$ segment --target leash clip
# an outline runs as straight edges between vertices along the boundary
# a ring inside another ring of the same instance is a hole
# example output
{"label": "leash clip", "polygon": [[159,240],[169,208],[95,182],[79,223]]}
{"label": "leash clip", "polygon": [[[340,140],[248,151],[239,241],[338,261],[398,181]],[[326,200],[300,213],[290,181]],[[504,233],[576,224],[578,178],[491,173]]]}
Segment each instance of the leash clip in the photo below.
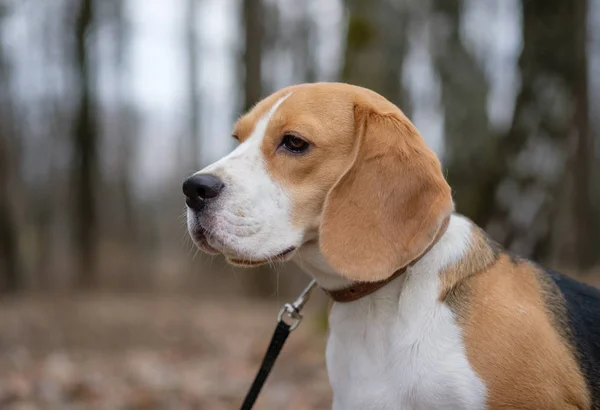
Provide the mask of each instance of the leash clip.
{"label": "leash clip", "polygon": [[296,329],[300,323],[303,317],[299,311],[295,309],[292,304],[286,303],[280,311],[278,315],[278,321],[286,323],[289,327],[290,332]]}
{"label": "leash clip", "polygon": [[286,323],[289,327],[290,332],[296,329],[300,323],[303,317],[301,311],[304,306],[307,302],[312,292],[317,285],[315,280],[313,279],[293,303],[286,303],[280,311],[278,315],[278,321]]}

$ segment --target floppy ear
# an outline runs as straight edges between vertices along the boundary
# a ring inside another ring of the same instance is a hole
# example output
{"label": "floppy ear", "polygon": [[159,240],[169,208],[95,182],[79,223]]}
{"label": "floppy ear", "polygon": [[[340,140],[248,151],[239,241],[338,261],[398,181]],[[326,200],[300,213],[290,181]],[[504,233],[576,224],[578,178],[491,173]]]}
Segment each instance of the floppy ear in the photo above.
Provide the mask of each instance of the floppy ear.
{"label": "floppy ear", "polygon": [[449,186],[442,175],[440,163],[434,153],[428,148],[416,129],[401,112],[382,112],[365,104],[357,104],[354,108],[356,137],[353,163],[332,189],[325,202],[320,231],[320,248],[328,263],[341,274],[350,279],[360,281],[376,281],[384,279],[420,256],[433,241],[445,218],[452,212],[454,207]]}

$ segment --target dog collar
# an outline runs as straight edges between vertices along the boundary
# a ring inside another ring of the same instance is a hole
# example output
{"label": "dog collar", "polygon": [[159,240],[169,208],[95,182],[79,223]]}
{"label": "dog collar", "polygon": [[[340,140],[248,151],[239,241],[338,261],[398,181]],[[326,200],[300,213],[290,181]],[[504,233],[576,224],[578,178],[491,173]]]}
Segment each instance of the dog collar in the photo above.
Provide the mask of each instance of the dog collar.
{"label": "dog collar", "polygon": [[344,288],[332,290],[322,289],[333,301],[341,303],[352,302],[371,294],[389,283],[403,274],[411,266],[417,263],[424,255],[428,253],[431,249],[440,239],[446,231],[448,227],[450,219],[450,215],[444,219],[444,220],[436,236],[433,241],[423,253],[419,257],[412,261],[407,265],[397,270],[389,277],[383,280],[375,282],[355,282]]}

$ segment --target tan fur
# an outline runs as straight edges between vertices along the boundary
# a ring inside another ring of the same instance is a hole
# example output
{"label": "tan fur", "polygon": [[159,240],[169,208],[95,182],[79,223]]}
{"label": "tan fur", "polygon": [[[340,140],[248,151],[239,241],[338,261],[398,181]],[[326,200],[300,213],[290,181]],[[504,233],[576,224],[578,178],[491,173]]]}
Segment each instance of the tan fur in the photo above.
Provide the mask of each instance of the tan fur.
{"label": "tan fur", "polygon": [[440,164],[411,123],[394,106],[382,107],[358,100],[355,107],[356,128],[358,135],[355,157],[351,167],[334,186],[326,200],[321,227],[321,250],[332,266],[349,278],[357,280],[381,280],[413,261],[431,244],[443,221],[453,210],[450,190],[441,172]]}
{"label": "tan fur", "polygon": [[441,275],[443,286],[440,298],[447,303],[456,314],[462,329],[467,356],[474,370],[485,383],[488,392],[487,403],[489,409],[556,409],[590,409],[590,400],[584,378],[578,365],[568,337],[559,330],[565,326],[559,326],[562,300],[560,294],[549,288],[550,284],[543,280],[543,273],[527,261],[516,259],[504,252],[498,252],[491,246],[482,232],[477,230],[474,235],[474,243],[469,253],[457,265],[447,268]]}
{"label": "tan fur", "polygon": [[[270,121],[262,146],[268,169],[272,176],[286,186],[291,193],[294,205],[293,214],[294,223],[314,232],[319,241],[322,252],[332,267],[350,279],[362,281],[375,281],[384,279],[417,257],[431,244],[442,222],[453,210],[450,188],[443,177],[438,159],[426,145],[416,129],[398,108],[381,96],[367,89],[338,83],[321,83],[293,86],[280,91],[259,105],[238,122],[235,131],[242,142],[251,131],[255,122],[279,98],[290,93]],[[299,157],[277,150],[283,136],[288,133],[299,136],[312,144],[310,151]]]}

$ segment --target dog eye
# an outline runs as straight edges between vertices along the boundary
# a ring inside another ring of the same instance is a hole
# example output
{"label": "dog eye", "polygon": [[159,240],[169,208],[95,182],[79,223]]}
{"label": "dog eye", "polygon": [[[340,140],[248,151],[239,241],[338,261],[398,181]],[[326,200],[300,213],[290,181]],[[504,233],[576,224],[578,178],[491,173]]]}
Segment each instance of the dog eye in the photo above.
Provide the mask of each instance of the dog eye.
{"label": "dog eye", "polygon": [[296,154],[305,152],[309,148],[309,143],[302,139],[294,135],[286,134],[283,138],[281,145],[287,150],[291,152]]}

